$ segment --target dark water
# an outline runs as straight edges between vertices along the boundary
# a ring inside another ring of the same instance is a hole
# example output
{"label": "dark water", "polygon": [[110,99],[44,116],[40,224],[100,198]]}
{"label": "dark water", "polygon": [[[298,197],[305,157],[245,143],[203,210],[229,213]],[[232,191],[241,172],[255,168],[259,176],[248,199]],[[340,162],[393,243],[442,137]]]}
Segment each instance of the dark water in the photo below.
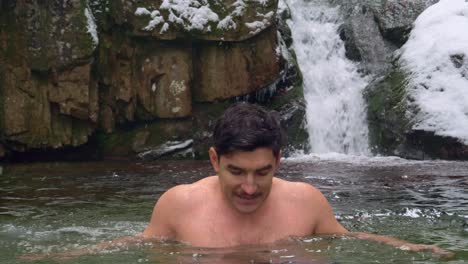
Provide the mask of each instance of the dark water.
{"label": "dark water", "polygon": [[[409,252],[373,242],[348,238],[310,237],[289,240],[267,245],[219,249],[202,249],[169,242],[158,242],[113,249],[102,253],[65,260],[45,259],[31,263],[372,263],[468,263],[468,162],[413,162],[394,158],[308,157],[284,161],[278,176],[289,180],[308,182],[321,189],[330,201],[340,221],[348,230],[369,232],[390,235],[416,243],[433,244],[455,252],[455,257],[449,260],[439,258],[427,252]],[[145,163],[111,162],[89,163],[58,163],[4,166],[0,181],[0,263],[24,263],[18,257],[26,254],[37,253],[50,253],[87,248],[100,242],[141,232],[148,222],[156,199],[166,190],[173,185],[192,182],[212,174],[209,163],[200,161],[166,161]]]}

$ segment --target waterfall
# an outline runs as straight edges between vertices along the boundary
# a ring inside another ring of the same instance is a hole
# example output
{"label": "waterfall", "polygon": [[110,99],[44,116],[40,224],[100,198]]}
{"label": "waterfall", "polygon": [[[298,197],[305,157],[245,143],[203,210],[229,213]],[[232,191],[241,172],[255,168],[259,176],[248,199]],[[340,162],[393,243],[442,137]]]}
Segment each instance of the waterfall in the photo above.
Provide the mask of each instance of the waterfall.
{"label": "waterfall", "polygon": [[338,27],[342,22],[338,8],[329,6],[324,1],[288,0],[287,4],[291,11],[292,19],[288,20],[288,24],[292,31],[293,47],[296,53],[298,63],[304,78],[304,94],[307,105],[306,113],[307,123],[310,140],[311,151],[318,154],[327,153],[339,153],[355,155],[369,155],[368,130],[366,118],[366,108],[362,93],[369,80],[359,75],[357,65],[345,57],[345,50],[343,41],[339,38]]}

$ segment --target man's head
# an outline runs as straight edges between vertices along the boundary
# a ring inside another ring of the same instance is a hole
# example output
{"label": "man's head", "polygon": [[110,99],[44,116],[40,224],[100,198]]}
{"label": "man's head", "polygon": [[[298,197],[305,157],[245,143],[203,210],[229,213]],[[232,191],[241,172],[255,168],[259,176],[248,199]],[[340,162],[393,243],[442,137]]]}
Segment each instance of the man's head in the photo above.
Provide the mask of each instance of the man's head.
{"label": "man's head", "polygon": [[279,117],[277,113],[268,111],[257,105],[245,103],[238,103],[229,107],[217,122],[215,126],[213,134],[214,146],[219,158],[223,155],[238,151],[252,151],[259,147],[263,147],[271,149],[275,157],[279,158],[281,147],[285,144],[286,138],[284,131],[281,126]]}
{"label": "man's head", "polygon": [[285,135],[281,127],[277,113],[269,112],[259,106],[243,103],[232,105],[217,122],[214,132],[214,146],[210,150],[210,160],[218,176],[221,190],[228,204],[240,213],[253,213],[262,205],[270,193],[272,187],[274,174],[279,165],[282,146],[285,140]]}

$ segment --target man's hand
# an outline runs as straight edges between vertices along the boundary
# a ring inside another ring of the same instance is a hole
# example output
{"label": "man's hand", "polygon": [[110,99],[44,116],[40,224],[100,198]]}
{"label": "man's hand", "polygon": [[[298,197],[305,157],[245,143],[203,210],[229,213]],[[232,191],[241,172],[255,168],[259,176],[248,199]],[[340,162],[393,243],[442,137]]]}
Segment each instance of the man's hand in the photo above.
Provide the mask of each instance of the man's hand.
{"label": "man's hand", "polygon": [[152,240],[144,237],[140,234],[136,236],[123,237],[115,239],[111,241],[105,241],[87,248],[71,250],[63,252],[57,253],[44,253],[26,254],[18,257],[18,259],[28,261],[35,261],[43,259],[68,260],[66,259],[76,258],[85,255],[89,255],[96,254],[100,253],[104,251],[115,250],[120,250],[125,248],[131,245],[135,245],[147,242],[151,242]]}
{"label": "man's hand", "polygon": [[344,234],[347,236],[356,238],[361,239],[370,240],[382,243],[393,246],[402,250],[418,252],[423,251],[431,251],[435,256],[445,258],[452,258],[454,255],[454,253],[436,246],[434,245],[415,244],[411,243],[391,237],[387,236],[373,234],[360,232],[351,232]]}

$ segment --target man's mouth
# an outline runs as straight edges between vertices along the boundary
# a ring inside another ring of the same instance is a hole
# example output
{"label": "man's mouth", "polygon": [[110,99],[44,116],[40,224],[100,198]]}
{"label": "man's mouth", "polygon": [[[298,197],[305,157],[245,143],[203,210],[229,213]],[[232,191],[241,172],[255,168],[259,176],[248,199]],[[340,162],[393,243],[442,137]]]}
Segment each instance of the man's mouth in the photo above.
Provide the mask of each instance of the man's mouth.
{"label": "man's mouth", "polygon": [[258,193],[250,195],[246,194],[236,194],[237,197],[243,200],[247,200],[249,201],[254,200],[262,195],[260,194],[262,193]]}

